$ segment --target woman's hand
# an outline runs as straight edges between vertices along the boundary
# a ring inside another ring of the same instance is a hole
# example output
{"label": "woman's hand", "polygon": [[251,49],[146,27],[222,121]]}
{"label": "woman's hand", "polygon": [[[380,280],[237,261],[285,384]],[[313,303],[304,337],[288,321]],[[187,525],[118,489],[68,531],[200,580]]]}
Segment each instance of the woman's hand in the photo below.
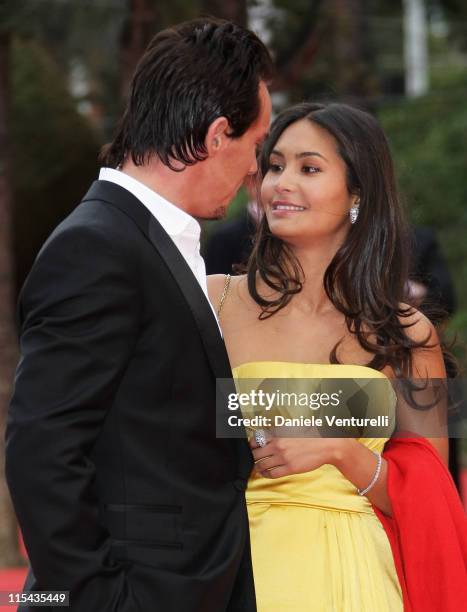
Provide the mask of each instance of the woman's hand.
{"label": "woman's hand", "polygon": [[[326,464],[334,465],[356,488],[355,495],[357,490],[366,488],[371,481],[375,473],[377,462],[377,457],[371,450],[353,438],[312,438],[273,438],[263,447],[258,446],[254,438],[250,442],[255,463],[255,471],[267,478],[279,478],[284,476],[312,471]],[[391,503],[386,490],[387,476],[387,462],[383,459],[378,480],[366,495],[371,503],[375,505],[387,515],[391,516],[392,512]]]}
{"label": "woman's hand", "polygon": [[277,478],[293,474],[308,472],[316,469],[325,464],[334,463],[345,453],[348,446],[349,439],[308,437],[310,438],[274,438],[268,441],[265,447],[259,447],[253,437],[250,443],[255,463],[255,471],[265,477],[270,478]]}

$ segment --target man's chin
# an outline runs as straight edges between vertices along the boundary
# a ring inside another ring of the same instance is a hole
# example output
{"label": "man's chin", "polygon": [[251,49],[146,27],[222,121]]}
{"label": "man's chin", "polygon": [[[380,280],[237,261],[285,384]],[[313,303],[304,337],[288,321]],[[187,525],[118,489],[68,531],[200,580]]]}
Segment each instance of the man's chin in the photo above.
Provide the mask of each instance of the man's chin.
{"label": "man's chin", "polygon": [[225,206],[221,206],[209,213],[202,216],[198,216],[198,219],[203,220],[220,220],[224,218],[225,218],[227,211],[227,207]]}

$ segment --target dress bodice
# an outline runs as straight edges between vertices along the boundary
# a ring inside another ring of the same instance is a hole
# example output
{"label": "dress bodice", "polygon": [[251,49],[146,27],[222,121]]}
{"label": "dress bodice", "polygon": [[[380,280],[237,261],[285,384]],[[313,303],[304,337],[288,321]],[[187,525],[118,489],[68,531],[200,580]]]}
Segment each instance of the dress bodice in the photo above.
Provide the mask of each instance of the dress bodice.
{"label": "dress bodice", "polygon": [[[384,413],[389,416],[390,427],[386,429],[382,437],[359,437],[358,441],[370,449],[381,453],[394,425],[396,397],[389,379],[381,372],[365,366],[341,364],[312,364],[289,362],[260,361],[241,364],[232,370],[238,389],[242,389],[242,381],[264,382],[270,379],[307,379],[309,383],[318,385],[329,384],[331,379],[341,380],[346,379],[364,392],[369,401],[366,410],[378,414]],[[355,486],[345,478],[337,468],[332,465],[324,465],[315,471],[273,479],[269,479],[253,474],[249,481],[246,495],[248,504],[256,503],[296,505],[314,507],[339,511],[373,513],[371,505],[366,497],[357,495]],[[370,384],[378,379],[382,382],[375,384]]]}

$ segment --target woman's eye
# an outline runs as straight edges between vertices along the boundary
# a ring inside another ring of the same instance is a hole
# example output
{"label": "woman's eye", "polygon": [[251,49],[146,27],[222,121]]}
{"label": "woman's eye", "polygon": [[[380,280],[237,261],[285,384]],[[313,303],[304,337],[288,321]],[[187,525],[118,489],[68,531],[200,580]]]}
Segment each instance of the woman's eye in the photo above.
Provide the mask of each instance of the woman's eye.
{"label": "woman's eye", "polygon": [[275,173],[279,172],[283,169],[281,165],[273,163],[269,163],[268,170],[271,172]]}
{"label": "woman's eye", "polygon": [[320,169],[316,167],[312,166],[303,166],[302,169],[303,172],[308,174],[312,174],[320,172]]}

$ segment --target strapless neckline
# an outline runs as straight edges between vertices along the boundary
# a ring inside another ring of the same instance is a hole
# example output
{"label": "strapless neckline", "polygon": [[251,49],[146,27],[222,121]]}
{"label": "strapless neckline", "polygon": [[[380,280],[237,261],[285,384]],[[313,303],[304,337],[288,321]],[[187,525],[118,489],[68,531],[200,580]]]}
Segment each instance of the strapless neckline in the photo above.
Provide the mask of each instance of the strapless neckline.
{"label": "strapless neckline", "polygon": [[[324,368],[346,368],[359,369],[372,374],[373,376],[382,377],[390,381],[390,378],[383,372],[367,366],[358,364],[341,364],[323,363],[301,362],[270,360],[260,360],[256,361],[251,361],[243,362],[232,368],[233,373],[245,367],[256,365],[273,365],[290,367],[291,366],[306,366]],[[366,378],[363,375],[362,378]]]}

